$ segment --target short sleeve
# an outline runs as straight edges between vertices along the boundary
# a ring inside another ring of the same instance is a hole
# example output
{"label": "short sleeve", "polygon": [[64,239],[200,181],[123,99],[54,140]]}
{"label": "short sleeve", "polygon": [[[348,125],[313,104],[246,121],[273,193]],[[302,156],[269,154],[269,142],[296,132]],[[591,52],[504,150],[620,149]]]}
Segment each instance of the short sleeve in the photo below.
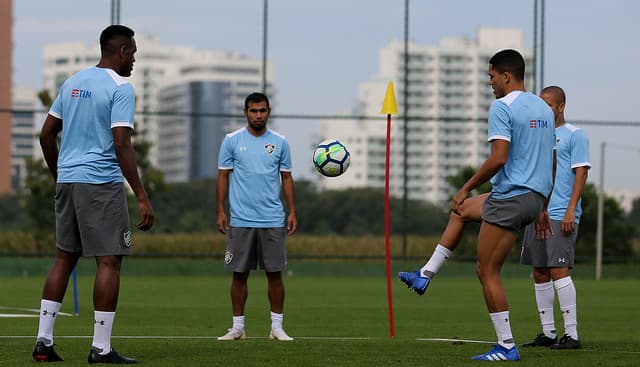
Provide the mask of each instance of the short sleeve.
{"label": "short sleeve", "polygon": [[228,170],[233,169],[234,163],[233,148],[231,138],[227,135],[223,140],[220,148],[218,160],[218,169],[223,170]]}
{"label": "short sleeve", "polygon": [[587,137],[583,130],[579,129],[572,135],[571,142],[571,168],[582,167],[584,166],[591,167],[589,156],[589,142]]}
{"label": "short sleeve", "polygon": [[282,145],[282,152],[280,162],[280,171],[286,171],[284,172],[290,171],[292,170],[291,155],[290,145],[286,139],[284,139]]}
{"label": "short sleeve", "polygon": [[63,119],[63,111],[61,98],[62,88],[59,92],[50,108],[49,112],[48,113],[53,116],[59,119]]}
{"label": "short sleeve", "polygon": [[497,140],[502,140],[511,141],[513,128],[511,118],[511,114],[508,106],[504,103],[500,101],[494,101],[490,107],[488,121],[488,141]]}
{"label": "short sleeve", "polygon": [[118,87],[114,92],[111,113],[111,128],[118,127],[127,127],[134,128],[135,99],[135,95],[132,86],[129,82]]}

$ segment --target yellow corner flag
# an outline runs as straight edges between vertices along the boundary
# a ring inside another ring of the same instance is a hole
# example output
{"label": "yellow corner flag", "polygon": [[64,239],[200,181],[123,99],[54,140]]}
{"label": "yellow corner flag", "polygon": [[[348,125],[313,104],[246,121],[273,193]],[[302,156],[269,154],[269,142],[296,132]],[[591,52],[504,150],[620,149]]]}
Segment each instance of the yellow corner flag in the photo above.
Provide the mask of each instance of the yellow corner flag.
{"label": "yellow corner flag", "polygon": [[380,114],[397,114],[398,110],[395,95],[393,83],[389,81],[386,92],[381,111]]}

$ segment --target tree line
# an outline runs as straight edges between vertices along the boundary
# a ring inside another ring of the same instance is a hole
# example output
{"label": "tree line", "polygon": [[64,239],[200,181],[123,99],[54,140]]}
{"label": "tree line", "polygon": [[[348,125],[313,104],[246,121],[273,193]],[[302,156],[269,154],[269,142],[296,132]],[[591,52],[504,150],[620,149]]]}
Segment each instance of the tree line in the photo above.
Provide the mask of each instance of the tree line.
{"label": "tree line", "polygon": [[[323,235],[330,234],[346,236],[385,235],[384,191],[379,189],[365,188],[325,191],[319,190],[315,183],[307,181],[297,181],[296,186],[296,206],[300,233]],[[216,178],[184,183],[166,184],[161,175],[145,158],[149,147],[144,144],[136,144],[134,148],[140,156],[140,168],[145,178],[145,184],[156,213],[156,221],[152,231],[158,233],[187,233],[216,231]],[[55,232],[55,220],[53,207],[55,185],[48,170],[42,161],[29,161],[26,166],[27,174],[25,188],[17,193],[0,197],[0,231],[23,231],[32,233],[36,237]],[[640,236],[640,199],[635,199],[631,212],[625,213],[613,198],[607,197],[604,203],[604,256],[610,259],[623,259],[635,255],[633,245]],[[445,228],[449,214],[448,209],[430,203],[412,200],[407,201],[406,214],[402,199],[390,198],[390,234],[439,236]],[[598,190],[591,184],[587,184],[582,197],[583,215],[580,225],[576,250],[577,256],[593,256],[595,252]],[[457,253],[461,256],[474,256],[478,225],[470,223]],[[451,186],[457,188],[474,173],[474,168],[466,167],[448,180]],[[137,209],[135,200],[132,196],[129,200],[132,226],[137,222]],[[484,185],[477,190],[477,194],[490,190],[490,185]],[[514,252],[520,247],[514,245]]]}

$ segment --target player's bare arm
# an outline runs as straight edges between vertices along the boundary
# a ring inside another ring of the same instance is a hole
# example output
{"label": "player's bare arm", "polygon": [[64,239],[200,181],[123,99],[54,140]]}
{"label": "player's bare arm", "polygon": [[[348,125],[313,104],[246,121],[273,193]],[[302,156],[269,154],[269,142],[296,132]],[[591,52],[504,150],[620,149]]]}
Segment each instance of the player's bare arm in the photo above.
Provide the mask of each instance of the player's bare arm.
{"label": "player's bare arm", "polygon": [[588,175],[589,166],[584,166],[575,168],[575,174],[572,192],[562,223],[562,232],[567,236],[575,230],[575,211],[578,202],[582,194]]}
{"label": "player's bare arm", "polygon": [[55,181],[57,181],[57,165],[58,153],[59,153],[56,139],[62,128],[62,120],[48,114],[46,118],[39,138],[44,158]]}
{"label": "player's bare arm", "polygon": [[136,197],[138,204],[140,220],[136,227],[144,231],[148,230],[153,226],[154,214],[153,209],[138,174],[137,165],[135,158],[135,154],[131,142],[131,129],[127,127],[115,127],[112,130],[116,155],[121,169],[124,176],[131,187]]}
{"label": "player's bare arm", "polygon": [[503,167],[507,160],[509,147],[509,141],[496,139],[491,141],[491,154],[478,170],[463,186],[454,196],[451,203],[451,208],[453,212],[459,214],[460,207],[468,197],[471,191],[482,184],[487,181],[492,177]]}
{"label": "player's bare arm", "polygon": [[294,183],[293,178],[291,172],[281,172],[282,184],[282,188],[284,195],[284,197],[287,203],[289,211],[287,218],[286,227],[288,235],[293,235],[297,229],[298,222],[297,219],[295,203],[295,196]]}
{"label": "player's bare arm", "polygon": [[228,228],[228,220],[225,212],[224,205],[228,190],[229,184],[229,177],[231,170],[219,170],[217,182],[216,199],[217,197],[217,217],[216,224],[218,229],[220,233],[225,234]]}

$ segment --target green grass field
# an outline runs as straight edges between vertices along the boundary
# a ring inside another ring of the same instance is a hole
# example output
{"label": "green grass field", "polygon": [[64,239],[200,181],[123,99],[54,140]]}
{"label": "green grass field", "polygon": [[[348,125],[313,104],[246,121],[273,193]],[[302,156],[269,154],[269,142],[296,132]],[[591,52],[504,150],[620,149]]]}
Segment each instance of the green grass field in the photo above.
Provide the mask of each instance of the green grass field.
{"label": "green grass field", "polygon": [[[432,284],[425,296],[417,297],[393,277],[393,301],[396,338],[390,338],[385,269],[383,263],[323,263],[299,262],[290,264],[293,273],[285,278],[286,289],[285,329],[297,340],[289,343],[267,340],[270,326],[265,277],[257,272],[250,279],[250,293],[246,315],[247,340],[224,342],[214,340],[231,326],[231,310],[228,292],[230,277],[222,273],[220,261],[128,259],[125,265],[112,343],[123,354],[138,358],[141,364],[153,366],[474,366],[483,363],[468,360],[471,356],[488,350],[495,337],[483,300],[479,283],[473,276],[473,265],[450,263]],[[607,279],[599,281],[577,276],[579,328],[583,349],[574,351],[520,348],[521,366],[640,366],[640,307],[640,279]],[[56,349],[66,360],[61,366],[85,366],[93,330],[91,296],[93,263],[84,259],[80,266],[79,287],[80,311],[78,316],[60,317],[56,325]],[[6,308],[37,309],[48,259],[1,259],[2,269],[12,268],[17,274],[1,274],[0,285],[0,313],[30,313]],[[513,333],[519,344],[533,338],[539,331],[532,281],[524,268],[511,263],[505,271],[505,285],[509,297]],[[34,366],[30,355],[37,330],[37,317],[17,318],[0,317],[0,366]],[[73,297],[69,290],[61,312],[73,313]],[[485,343],[419,340],[436,338],[473,340]],[[394,264],[394,271],[411,269],[417,265]],[[556,311],[556,326],[562,331],[561,315]]]}

